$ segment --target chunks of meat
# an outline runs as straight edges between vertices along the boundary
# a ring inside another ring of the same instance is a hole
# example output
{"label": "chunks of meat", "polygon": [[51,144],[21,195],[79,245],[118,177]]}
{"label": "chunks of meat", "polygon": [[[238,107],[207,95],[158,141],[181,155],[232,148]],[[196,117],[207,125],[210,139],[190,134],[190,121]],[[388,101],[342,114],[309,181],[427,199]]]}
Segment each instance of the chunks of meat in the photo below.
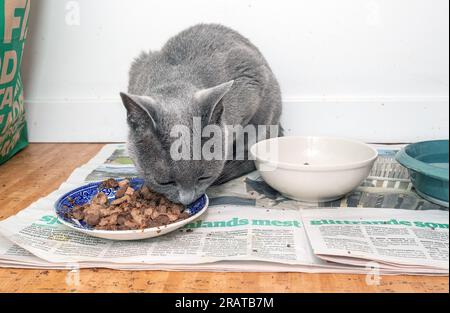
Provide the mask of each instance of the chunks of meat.
{"label": "chunks of meat", "polygon": [[71,215],[72,217],[78,220],[83,220],[84,218],[84,208],[79,206],[77,206],[72,210]]}
{"label": "chunks of meat", "polygon": [[117,198],[111,202],[111,205],[119,205],[125,202],[129,202],[131,199],[129,195],[125,195],[119,198]]}
{"label": "chunks of meat", "polygon": [[94,204],[103,205],[108,203],[108,199],[106,195],[102,192],[98,192],[91,201],[91,204]]}
{"label": "chunks of meat", "polygon": [[120,188],[124,188],[125,186],[125,188],[129,186],[129,180],[127,179],[123,179],[125,180],[122,180],[118,182],[118,187]]}
{"label": "chunks of meat", "polygon": [[111,178],[102,182],[100,186],[101,189],[106,188],[117,188],[119,184],[115,179]]}
{"label": "chunks of meat", "polygon": [[116,191],[115,198],[118,199],[123,197],[124,196],[127,189],[125,188],[120,188],[120,189]]}
{"label": "chunks of meat", "polygon": [[188,218],[189,214],[185,211],[185,207],[180,204],[173,203],[163,196],[150,190],[146,185],[135,191],[130,185],[129,180],[125,180],[117,181],[113,179],[109,179],[101,183],[100,188],[111,188],[116,189],[115,198],[111,202],[105,193],[101,192],[95,195],[89,204],[74,207],[69,215],[73,218],[82,221],[96,229],[109,230],[128,230],[162,226]]}
{"label": "chunks of meat", "polygon": [[93,211],[95,212],[87,213],[84,218],[84,219],[87,224],[92,226],[96,226],[100,221],[100,212],[98,211]]}

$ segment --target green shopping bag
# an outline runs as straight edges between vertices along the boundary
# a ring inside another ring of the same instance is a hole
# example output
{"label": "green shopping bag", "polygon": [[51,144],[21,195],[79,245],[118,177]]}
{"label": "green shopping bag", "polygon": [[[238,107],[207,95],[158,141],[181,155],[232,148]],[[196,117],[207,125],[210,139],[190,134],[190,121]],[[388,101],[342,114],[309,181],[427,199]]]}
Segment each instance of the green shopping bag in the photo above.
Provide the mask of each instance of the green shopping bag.
{"label": "green shopping bag", "polygon": [[0,165],[28,144],[27,129],[25,118],[23,100],[23,90],[20,73],[20,66],[27,30],[27,23],[30,7],[30,0],[0,0]]}

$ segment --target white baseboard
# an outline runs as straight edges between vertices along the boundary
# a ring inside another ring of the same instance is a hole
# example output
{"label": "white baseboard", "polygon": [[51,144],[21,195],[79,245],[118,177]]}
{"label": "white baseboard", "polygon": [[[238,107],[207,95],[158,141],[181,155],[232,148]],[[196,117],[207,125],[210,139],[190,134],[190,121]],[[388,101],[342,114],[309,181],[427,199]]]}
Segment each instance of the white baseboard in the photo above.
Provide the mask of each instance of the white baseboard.
{"label": "white baseboard", "polygon": [[327,135],[349,137],[369,142],[384,143],[401,143],[449,137],[449,97],[442,97],[358,97],[334,98],[328,97],[318,98],[286,99],[284,106],[285,110],[282,119],[287,134],[312,135]]}
{"label": "white baseboard", "polygon": [[[306,97],[284,100],[282,123],[287,135],[329,135],[354,138],[368,142],[387,143],[414,142],[416,141],[449,137],[449,96],[438,97]],[[122,142],[126,140],[127,127],[125,120],[125,111],[119,99],[40,99],[25,101],[29,132],[30,142]]]}
{"label": "white baseboard", "polygon": [[119,99],[44,99],[42,100],[25,100],[25,106],[30,142],[125,142],[127,134],[126,112],[122,104]]}

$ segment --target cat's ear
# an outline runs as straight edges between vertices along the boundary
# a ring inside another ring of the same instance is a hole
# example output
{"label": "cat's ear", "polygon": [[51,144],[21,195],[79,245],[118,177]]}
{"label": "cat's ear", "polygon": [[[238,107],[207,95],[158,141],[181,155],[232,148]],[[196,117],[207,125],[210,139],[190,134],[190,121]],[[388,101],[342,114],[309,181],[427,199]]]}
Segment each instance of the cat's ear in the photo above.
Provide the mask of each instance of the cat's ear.
{"label": "cat's ear", "polygon": [[154,130],[157,125],[155,121],[155,117],[156,113],[154,109],[156,102],[151,97],[145,96],[139,96],[125,93],[121,91],[120,95],[123,103],[127,111],[127,118],[130,125],[136,129],[139,128],[146,128],[146,126],[150,126]]}
{"label": "cat's ear", "polygon": [[217,124],[220,122],[224,108],[223,107],[222,99],[225,95],[231,88],[234,82],[233,80],[211,88],[201,90],[196,92],[194,96],[196,100],[202,107],[204,114],[205,121],[209,124]]}

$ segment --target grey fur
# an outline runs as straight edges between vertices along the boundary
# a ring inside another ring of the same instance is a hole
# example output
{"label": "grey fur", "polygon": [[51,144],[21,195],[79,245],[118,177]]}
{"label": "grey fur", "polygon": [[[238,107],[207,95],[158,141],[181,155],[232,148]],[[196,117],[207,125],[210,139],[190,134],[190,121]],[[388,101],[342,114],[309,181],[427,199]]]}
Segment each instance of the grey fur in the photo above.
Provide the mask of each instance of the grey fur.
{"label": "grey fur", "polygon": [[207,124],[226,125],[278,125],[281,112],[281,98],[279,85],[267,62],[256,47],[248,40],[235,31],[223,26],[214,24],[200,24],[187,29],[168,40],[160,51],[143,53],[132,63],[129,75],[128,94],[121,93],[122,99],[127,111],[129,130],[128,144],[130,152],[140,174],[145,180],[147,185],[156,191],[165,194],[169,199],[186,204],[191,202],[201,195],[210,185],[224,182],[255,169],[252,160],[237,161],[213,160],[184,160],[174,161],[170,156],[170,147],[176,138],[171,138],[169,134],[174,125],[185,125],[192,129],[192,117],[201,117],[203,127]]}

